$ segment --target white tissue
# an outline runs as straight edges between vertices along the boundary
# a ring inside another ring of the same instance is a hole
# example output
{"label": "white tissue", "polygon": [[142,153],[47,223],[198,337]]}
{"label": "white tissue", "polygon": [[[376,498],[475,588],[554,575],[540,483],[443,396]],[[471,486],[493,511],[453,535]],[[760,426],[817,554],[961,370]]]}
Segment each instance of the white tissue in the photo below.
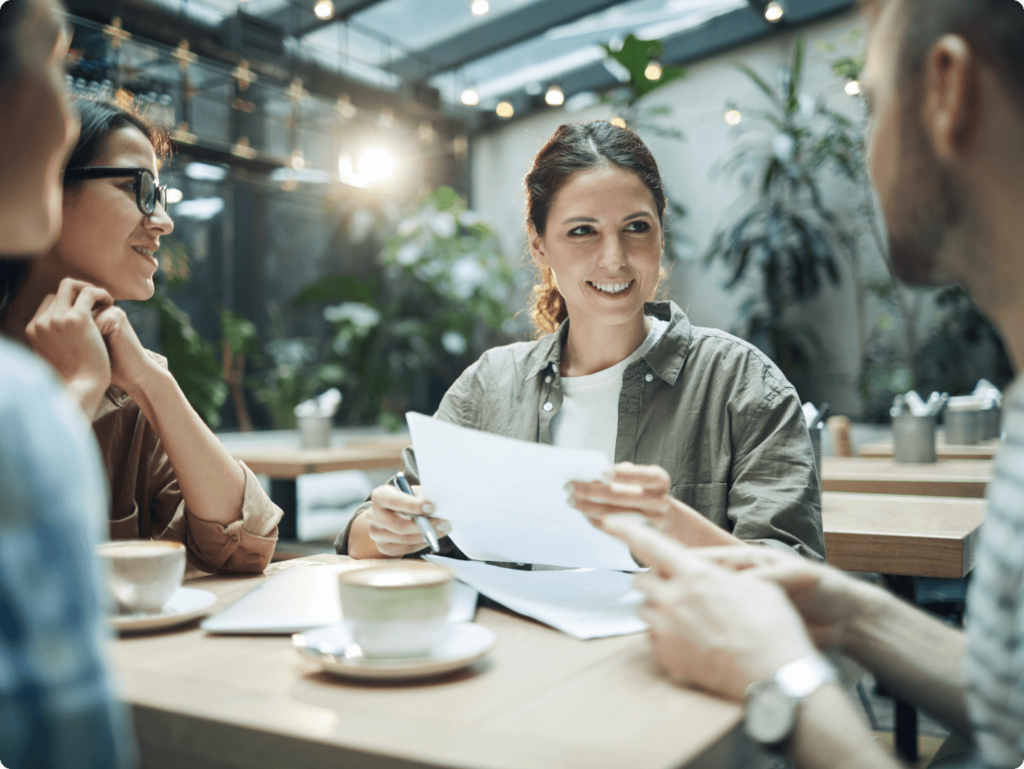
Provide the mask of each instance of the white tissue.
{"label": "white tissue", "polygon": [[299,404],[294,409],[295,417],[333,417],[339,408],[342,398],[340,391],[336,388],[332,388],[317,397]]}

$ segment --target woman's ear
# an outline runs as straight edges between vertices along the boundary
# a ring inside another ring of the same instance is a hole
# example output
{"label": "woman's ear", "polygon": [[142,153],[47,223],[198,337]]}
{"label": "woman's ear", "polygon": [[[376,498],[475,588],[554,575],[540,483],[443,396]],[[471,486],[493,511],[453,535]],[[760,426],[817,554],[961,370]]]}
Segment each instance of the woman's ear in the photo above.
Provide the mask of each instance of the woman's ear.
{"label": "woman's ear", "polygon": [[528,225],[529,248],[534,261],[541,269],[550,268],[545,252],[543,238],[538,233],[531,221]]}

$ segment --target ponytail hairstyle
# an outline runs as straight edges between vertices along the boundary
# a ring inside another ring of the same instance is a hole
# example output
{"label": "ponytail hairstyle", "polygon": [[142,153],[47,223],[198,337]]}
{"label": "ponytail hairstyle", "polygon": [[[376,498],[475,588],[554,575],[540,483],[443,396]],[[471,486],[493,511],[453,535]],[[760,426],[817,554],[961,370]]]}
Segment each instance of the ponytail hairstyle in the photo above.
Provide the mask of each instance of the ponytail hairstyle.
{"label": "ponytail hairstyle", "polygon": [[[585,123],[565,124],[559,127],[537,155],[525,181],[527,221],[542,238],[545,233],[548,216],[555,197],[565,184],[577,173],[611,165],[633,172],[644,182],[653,196],[662,227],[667,203],[657,163],[647,147],[636,133],[603,120],[595,120]],[[538,282],[533,287],[534,305],[531,316],[540,334],[552,333],[568,317],[564,299],[558,290],[551,268],[541,268]]]}

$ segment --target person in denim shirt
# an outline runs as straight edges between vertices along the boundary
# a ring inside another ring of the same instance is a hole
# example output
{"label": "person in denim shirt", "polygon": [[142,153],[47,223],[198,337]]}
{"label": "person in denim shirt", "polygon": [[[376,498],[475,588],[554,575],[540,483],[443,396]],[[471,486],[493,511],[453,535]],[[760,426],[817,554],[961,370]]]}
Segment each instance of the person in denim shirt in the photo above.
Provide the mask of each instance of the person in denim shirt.
{"label": "person in denim shirt", "polygon": [[[74,767],[105,769],[132,765],[135,754],[127,712],[114,698],[107,676],[103,648],[106,636],[99,598],[100,583],[94,549],[105,520],[106,490],[98,449],[85,417],[67,395],[53,371],[23,347],[0,336],[0,762],[12,769]],[[61,220],[60,168],[78,133],[77,122],[67,109],[63,65],[69,38],[52,0],[11,0],[0,7],[0,219],[0,248],[7,254],[39,253],[50,246],[58,236]],[[77,355],[73,383],[85,383],[103,375],[94,363],[105,358],[102,341],[87,310],[68,308],[68,345]],[[11,263],[0,253],[0,271]]]}

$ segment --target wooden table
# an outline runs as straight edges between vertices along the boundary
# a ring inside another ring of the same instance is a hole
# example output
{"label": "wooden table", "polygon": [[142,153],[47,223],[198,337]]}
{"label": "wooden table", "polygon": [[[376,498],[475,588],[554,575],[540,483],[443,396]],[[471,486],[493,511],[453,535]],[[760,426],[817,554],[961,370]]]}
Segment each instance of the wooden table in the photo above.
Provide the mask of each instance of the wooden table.
{"label": "wooden table", "polygon": [[930,464],[913,464],[897,463],[891,459],[875,459],[856,457],[825,457],[822,461],[822,491],[925,496],[941,496],[982,499],[993,474],[993,462],[984,460],[944,460]]}
{"label": "wooden table", "polygon": [[295,447],[228,448],[234,458],[244,462],[255,473],[269,475],[271,480],[270,497],[284,512],[279,528],[279,540],[294,540],[297,536],[297,477],[306,474],[350,470],[401,469],[401,450],[410,443],[406,437],[371,438],[350,442],[344,446],[321,449],[303,449]]}
{"label": "wooden table", "polygon": [[[975,566],[980,528],[984,519],[986,502],[980,499],[826,492],[822,496],[822,514],[827,556],[830,564],[844,570],[880,573],[884,575],[892,590],[912,605],[915,601],[915,578],[923,577],[956,579],[966,577]],[[917,713],[914,707],[897,699],[895,703],[895,743],[898,754],[914,763],[918,757]]]}
{"label": "wooden table", "polygon": [[[972,460],[977,459],[990,460],[994,458],[1001,443],[997,438],[969,446],[953,445],[946,444],[944,434],[939,432],[936,439],[936,452],[939,460]],[[869,458],[892,458],[894,454],[894,445],[892,440],[868,443],[858,448],[858,457]]]}
{"label": "wooden table", "polygon": [[985,500],[976,499],[825,492],[823,496],[823,523],[829,564],[844,570],[881,573],[888,575],[956,579],[965,577],[975,566],[977,543],[985,513]]}
{"label": "wooden table", "polygon": [[[774,763],[741,734],[741,706],[673,685],[656,672],[644,633],[583,642],[505,611],[480,607],[475,620],[496,632],[499,644],[489,656],[466,671],[431,682],[411,684],[366,684],[330,677],[300,657],[287,637],[209,637],[194,624],[163,634],[123,638],[114,644],[113,659],[124,698],[131,704],[145,768],[322,769],[329,766],[368,767],[458,767],[486,769],[624,769],[667,769],[671,767],[758,768]],[[215,577],[191,580],[188,585],[217,593],[221,609],[260,583],[264,577]],[[350,563],[343,556],[317,556],[321,562]]]}

